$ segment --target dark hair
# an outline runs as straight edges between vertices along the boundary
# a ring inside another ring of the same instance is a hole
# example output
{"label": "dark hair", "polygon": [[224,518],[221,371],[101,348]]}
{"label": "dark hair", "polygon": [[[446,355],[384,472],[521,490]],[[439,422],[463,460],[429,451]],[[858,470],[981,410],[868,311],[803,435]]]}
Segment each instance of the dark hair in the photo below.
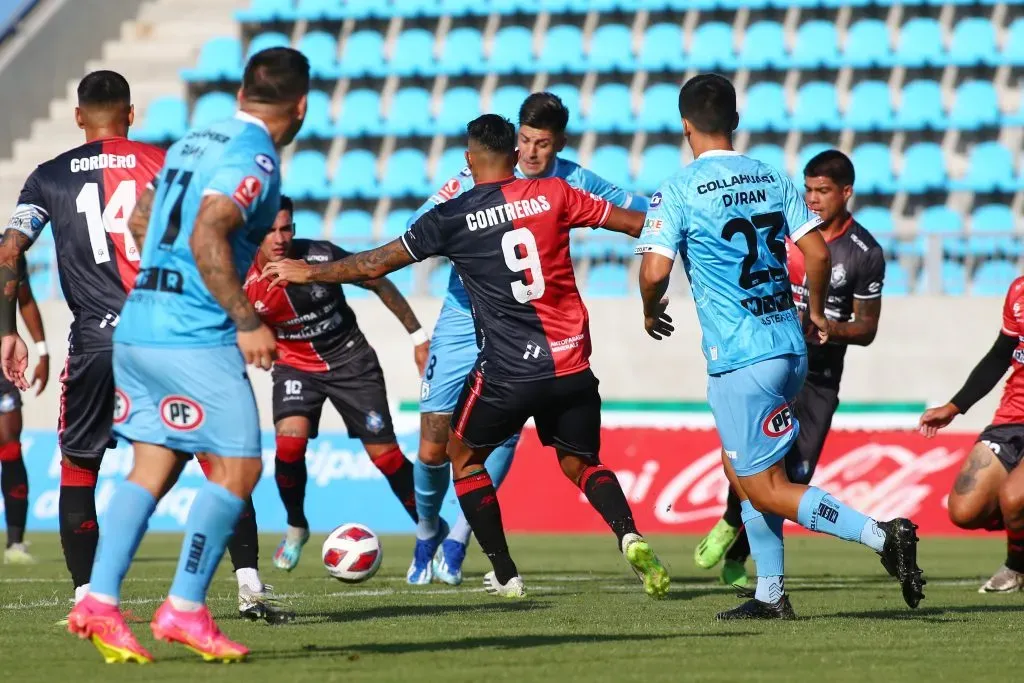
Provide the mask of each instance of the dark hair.
{"label": "dark hair", "polygon": [[853,185],[855,180],[855,169],[850,159],[840,150],[825,150],[813,157],[806,165],[804,169],[804,177],[827,177],[840,187]]}
{"label": "dark hair", "polygon": [[485,114],[470,122],[467,126],[467,131],[469,140],[492,152],[510,155],[514,154],[516,147],[516,135],[515,128],[509,120],[497,114]]}
{"label": "dark hair", "polygon": [[708,134],[729,134],[736,129],[738,122],[735,90],[731,82],[726,78],[717,74],[701,74],[690,79],[681,88],[678,101],[680,115],[694,126],[698,131]]}
{"label": "dark hair", "polygon": [[528,96],[521,106],[519,112],[519,125],[549,131],[557,134],[564,133],[569,119],[569,111],[560,98],[555,94],[548,92],[537,92]]}
{"label": "dark hair", "polygon": [[117,105],[128,107],[131,103],[130,87],[128,81],[119,73],[108,70],[102,70],[89,73],[81,80],[77,88],[78,104],[81,107],[97,106],[106,107]]}
{"label": "dark hair", "polygon": [[294,206],[293,201],[290,197],[285,195],[280,195],[280,202],[279,211],[286,211],[290,214],[294,215]]}
{"label": "dark hair", "polygon": [[258,52],[249,59],[244,71],[242,83],[242,94],[244,99],[254,103],[275,104],[295,102],[308,93],[310,84],[310,67],[308,59],[298,50],[285,47],[275,47]]}

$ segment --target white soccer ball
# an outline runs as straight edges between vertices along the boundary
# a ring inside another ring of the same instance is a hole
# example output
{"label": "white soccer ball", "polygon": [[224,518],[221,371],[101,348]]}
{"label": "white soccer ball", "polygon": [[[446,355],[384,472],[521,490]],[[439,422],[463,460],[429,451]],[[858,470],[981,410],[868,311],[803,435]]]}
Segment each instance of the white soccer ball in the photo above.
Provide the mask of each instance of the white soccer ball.
{"label": "white soccer ball", "polygon": [[370,579],[379,569],[382,558],[382,550],[379,538],[366,526],[355,523],[347,523],[336,528],[328,536],[322,545],[322,558],[325,569],[333,577],[345,583],[359,583]]}

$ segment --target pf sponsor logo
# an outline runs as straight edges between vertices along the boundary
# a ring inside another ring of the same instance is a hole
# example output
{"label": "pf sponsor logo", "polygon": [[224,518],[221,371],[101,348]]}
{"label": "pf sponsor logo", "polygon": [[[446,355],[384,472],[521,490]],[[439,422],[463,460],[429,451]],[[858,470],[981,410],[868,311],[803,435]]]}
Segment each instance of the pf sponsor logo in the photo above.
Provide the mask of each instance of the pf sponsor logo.
{"label": "pf sponsor logo", "polygon": [[248,210],[258,198],[262,188],[262,184],[260,180],[254,176],[245,176],[236,188],[232,195],[235,201]]}
{"label": "pf sponsor logo", "polygon": [[131,406],[130,400],[124,391],[119,388],[115,388],[113,420],[114,424],[121,424],[127,419],[130,412]]}
{"label": "pf sponsor logo", "polygon": [[166,426],[177,431],[192,431],[201,426],[205,418],[205,413],[202,407],[197,402],[190,398],[178,395],[164,397],[160,404],[160,412],[161,418]]}
{"label": "pf sponsor logo", "polygon": [[461,188],[460,181],[456,178],[450,178],[437,193],[442,201],[448,201],[457,195]]}
{"label": "pf sponsor logo", "polygon": [[770,437],[779,437],[789,432],[794,427],[794,419],[790,408],[788,404],[784,404],[772,412],[764,421],[762,427],[764,434]]}

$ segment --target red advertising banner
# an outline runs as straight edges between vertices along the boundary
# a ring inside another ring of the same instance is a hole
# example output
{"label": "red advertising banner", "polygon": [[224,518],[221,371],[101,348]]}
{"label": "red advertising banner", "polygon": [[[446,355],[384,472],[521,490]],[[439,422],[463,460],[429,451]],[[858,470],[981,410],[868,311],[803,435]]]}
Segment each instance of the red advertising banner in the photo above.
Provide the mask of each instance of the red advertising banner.
{"label": "red advertising banner", "polygon": [[[833,431],[828,439],[812,483],[874,518],[911,517],[925,534],[956,534],[963,533],[948,520],[946,499],[961,462],[976,439],[972,434],[947,434],[928,441],[913,431]],[[704,533],[723,511],[728,485],[722,469],[717,432],[709,429],[694,430],[627,427],[603,429],[602,461],[616,473],[631,504],[638,527],[645,532]],[[531,428],[523,434],[512,469],[499,494],[506,528],[511,531],[552,532],[606,531],[606,526],[579,491],[562,475],[553,450],[542,446]],[[802,531],[797,525],[789,524],[786,533]]]}

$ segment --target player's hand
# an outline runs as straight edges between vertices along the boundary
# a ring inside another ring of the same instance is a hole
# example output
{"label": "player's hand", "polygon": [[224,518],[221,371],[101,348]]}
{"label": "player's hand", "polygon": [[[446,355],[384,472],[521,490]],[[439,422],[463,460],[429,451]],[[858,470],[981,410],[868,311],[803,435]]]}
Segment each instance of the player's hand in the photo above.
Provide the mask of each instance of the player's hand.
{"label": "player's hand", "polygon": [[808,319],[810,324],[807,329],[808,340],[823,346],[828,341],[830,333],[830,321],[823,315],[819,316],[812,312],[808,312]]}
{"label": "player's hand", "polygon": [[16,331],[1,338],[0,341],[0,365],[3,369],[3,375],[21,391],[27,390],[29,386],[24,374],[28,366],[28,352],[26,344]]}
{"label": "player's hand", "polygon": [[954,418],[961,411],[952,403],[948,403],[944,405],[926,410],[919,420],[919,432],[927,438],[933,438],[939,430],[949,425]]}
{"label": "player's hand", "polygon": [[270,288],[292,284],[306,284],[311,282],[312,267],[303,260],[284,259],[280,261],[268,263],[264,268],[260,276],[260,280],[270,280]]}
{"label": "player's hand", "polygon": [[270,370],[276,355],[276,339],[274,333],[264,323],[252,331],[237,331],[237,344],[243,355],[246,364],[265,370]]}
{"label": "player's hand", "polygon": [[672,324],[672,318],[665,312],[668,304],[668,299],[666,298],[660,301],[650,315],[645,315],[645,328],[649,336],[657,340],[670,336],[674,331],[674,327]]}
{"label": "player's hand", "polygon": [[34,369],[30,385],[38,385],[35,395],[37,396],[41,395],[47,386],[50,373],[49,359],[49,355],[39,356],[37,364]]}
{"label": "player's hand", "polygon": [[430,343],[429,340],[414,347],[414,359],[420,377],[423,377],[425,372],[426,366],[429,359],[430,351]]}

